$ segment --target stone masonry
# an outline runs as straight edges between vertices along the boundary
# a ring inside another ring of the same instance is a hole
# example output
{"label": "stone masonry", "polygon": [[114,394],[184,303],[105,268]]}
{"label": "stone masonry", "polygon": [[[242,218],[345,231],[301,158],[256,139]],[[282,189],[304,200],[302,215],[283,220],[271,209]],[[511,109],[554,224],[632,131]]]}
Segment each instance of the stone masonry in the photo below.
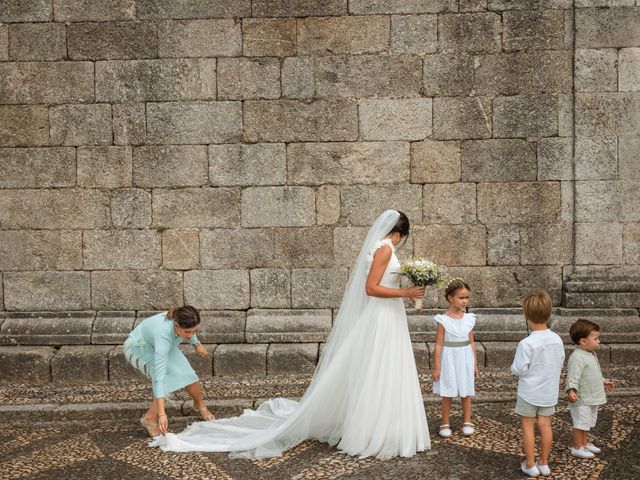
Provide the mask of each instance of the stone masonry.
{"label": "stone masonry", "polygon": [[[431,257],[471,283],[474,307],[493,309],[518,307],[524,293],[538,287],[549,290],[558,309],[622,309],[626,318],[637,318],[640,301],[640,168],[640,0],[227,0],[187,2],[176,0],[7,0],[0,3],[0,337],[3,345],[32,345],[44,366],[63,344],[61,362],[89,344],[116,345],[144,314],[187,302],[209,313],[203,340],[223,356],[212,371],[233,372],[237,357],[249,373],[285,370],[293,357],[302,371],[312,367],[331,324],[360,243],[373,219],[387,207],[404,211],[412,221],[412,235],[400,254]],[[116,366],[122,352],[95,350],[98,368],[106,354]],[[429,292],[427,307],[445,306],[439,293]]]}

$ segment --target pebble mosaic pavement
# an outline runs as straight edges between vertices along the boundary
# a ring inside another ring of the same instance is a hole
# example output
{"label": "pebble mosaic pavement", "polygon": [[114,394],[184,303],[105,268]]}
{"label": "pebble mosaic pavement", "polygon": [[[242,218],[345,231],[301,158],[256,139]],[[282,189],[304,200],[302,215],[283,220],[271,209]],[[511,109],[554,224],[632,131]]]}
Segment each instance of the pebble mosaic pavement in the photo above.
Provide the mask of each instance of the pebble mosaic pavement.
{"label": "pebble mosaic pavement", "polygon": [[[258,460],[230,460],[226,454],[192,453],[165,453],[146,446],[148,440],[140,426],[132,419],[0,424],[0,479],[137,479],[350,479],[514,479],[525,478],[518,470],[521,454],[518,420],[513,410],[513,401],[489,401],[474,403],[474,419],[478,432],[472,437],[462,437],[457,430],[451,439],[443,440],[436,435],[440,405],[429,401],[426,406],[432,437],[432,449],[408,459],[359,459],[340,453],[330,446],[314,441],[306,441],[277,458]],[[551,460],[552,479],[625,479],[640,478],[640,398],[632,393],[640,380],[640,367],[605,368],[605,375],[615,380],[618,388],[629,391],[625,396],[613,396],[601,410],[593,437],[594,443],[603,447],[603,453],[593,460],[578,460],[569,454],[571,423],[566,403],[561,402],[553,422],[555,437]],[[49,385],[32,386],[2,385],[0,404],[7,405],[15,394],[14,401],[24,404],[53,401],[46,391],[58,401],[65,399],[70,402],[137,400],[146,398],[148,387],[143,384],[126,383],[68,387]],[[299,395],[305,387],[309,377],[290,376],[273,378],[235,379],[209,379],[204,382],[208,398],[219,394],[227,398],[267,397],[275,394]],[[477,389],[492,393],[513,392],[513,380],[504,369],[482,371]],[[172,418],[172,429],[178,431],[194,419]],[[458,405],[452,414],[452,426],[458,430],[461,425],[461,413]],[[425,377],[420,378],[426,391],[432,387]]]}

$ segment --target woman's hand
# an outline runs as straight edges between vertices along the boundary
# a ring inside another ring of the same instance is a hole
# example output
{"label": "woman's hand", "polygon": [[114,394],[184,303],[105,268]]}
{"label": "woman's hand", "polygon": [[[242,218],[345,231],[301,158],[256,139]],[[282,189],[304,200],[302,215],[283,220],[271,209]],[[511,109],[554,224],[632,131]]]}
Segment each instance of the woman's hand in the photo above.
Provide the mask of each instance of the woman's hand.
{"label": "woman's hand", "polygon": [[425,287],[415,286],[404,289],[404,296],[408,298],[414,299],[418,299],[423,298],[425,290]]}
{"label": "woman's hand", "polygon": [[571,403],[573,403],[577,401],[578,397],[576,391],[577,390],[572,389],[567,392],[567,400]]}
{"label": "woman's hand", "polygon": [[433,369],[432,374],[432,378],[433,382],[439,381],[440,379],[441,374],[440,369]]}
{"label": "woman's hand", "polygon": [[200,356],[203,357],[207,357],[209,354],[206,348],[201,344],[197,344],[194,348],[196,353]]}
{"label": "woman's hand", "polygon": [[168,432],[169,426],[168,422],[168,418],[166,414],[160,414],[158,418],[158,425],[160,432],[160,433],[164,434]]}

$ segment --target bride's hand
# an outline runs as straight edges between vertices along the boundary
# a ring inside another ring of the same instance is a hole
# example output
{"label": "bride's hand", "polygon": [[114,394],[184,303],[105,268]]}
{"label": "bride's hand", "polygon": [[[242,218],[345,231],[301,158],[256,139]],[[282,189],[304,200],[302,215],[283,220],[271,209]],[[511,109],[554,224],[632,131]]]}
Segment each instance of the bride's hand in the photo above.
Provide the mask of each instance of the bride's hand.
{"label": "bride's hand", "polygon": [[425,290],[425,288],[424,287],[414,286],[415,287],[406,288],[404,293],[406,294],[404,296],[408,298],[415,299],[423,298]]}

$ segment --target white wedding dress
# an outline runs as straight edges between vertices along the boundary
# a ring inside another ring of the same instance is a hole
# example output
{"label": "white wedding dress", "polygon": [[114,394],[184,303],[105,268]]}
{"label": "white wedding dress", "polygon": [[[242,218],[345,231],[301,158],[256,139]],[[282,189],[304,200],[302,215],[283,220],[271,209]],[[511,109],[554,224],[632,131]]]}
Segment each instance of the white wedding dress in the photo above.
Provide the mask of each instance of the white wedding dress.
{"label": "white wedding dress", "polygon": [[[267,400],[255,410],[245,410],[242,416],[194,423],[181,433],[155,437],[151,445],[170,451],[230,452],[232,457],[255,458],[279,456],[285,450],[307,439],[314,439],[334,445],[343,452],[362,457],[414,456],[417,452],[430,448],[430,437],[402,298],[380,298],[367,296],[364,289],[373,254],[381,245],[393,246],[389,240],[383,240],[397,221],[399,214],[391,210],[383,213],[370,229],[348,283],[342,303],[318,366],[307,390],[299,402],[282,398]],[[383,287],[399,288],[399,262],[394,252],[380,283]]]}

